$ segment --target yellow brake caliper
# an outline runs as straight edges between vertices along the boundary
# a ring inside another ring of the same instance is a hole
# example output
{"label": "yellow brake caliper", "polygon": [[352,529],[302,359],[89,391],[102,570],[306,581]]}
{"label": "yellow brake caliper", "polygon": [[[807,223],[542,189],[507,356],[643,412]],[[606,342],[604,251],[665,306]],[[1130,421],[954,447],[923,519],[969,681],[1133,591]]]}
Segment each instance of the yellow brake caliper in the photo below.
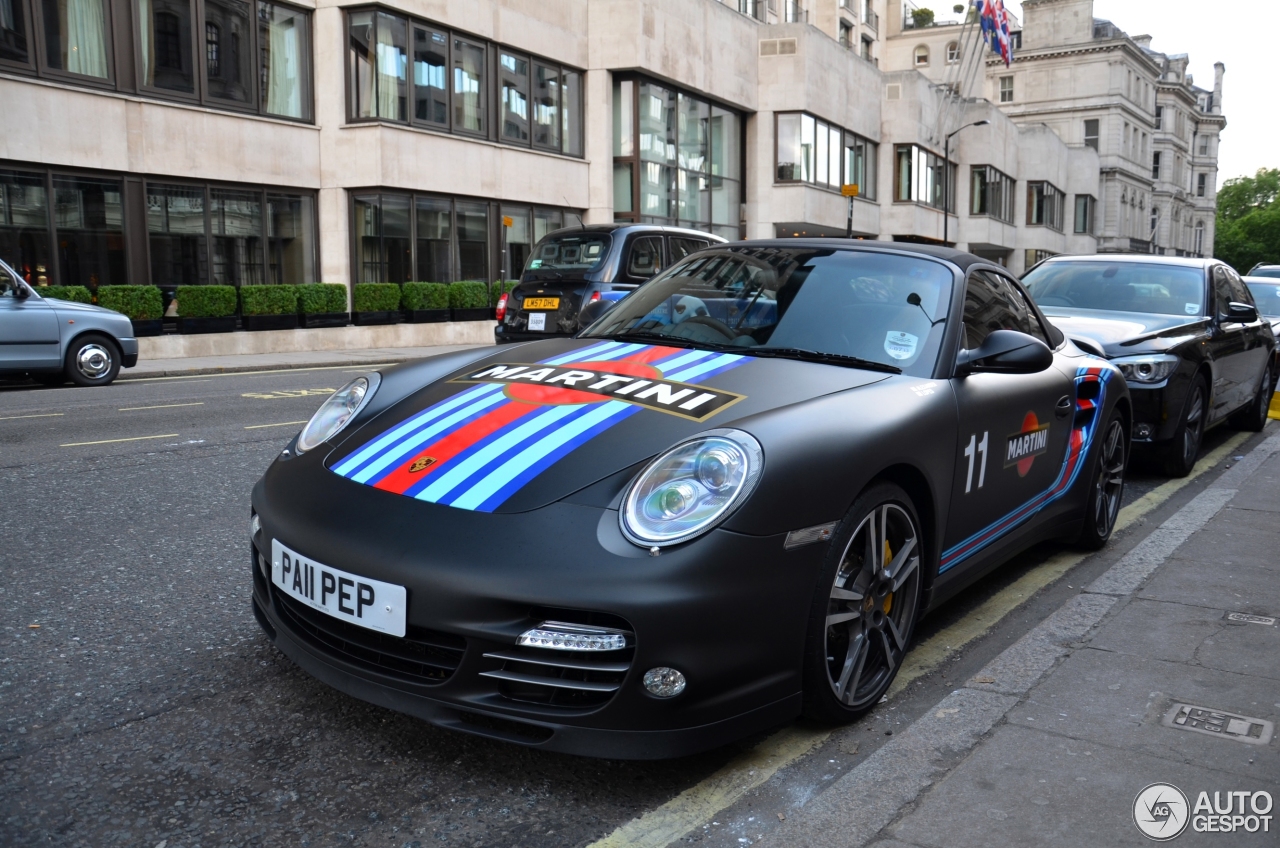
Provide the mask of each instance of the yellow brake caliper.
{"label": "yellow brake caliper", "polygon": [[[887,566],[892,561],[893,553],[891,548],[887,539],[884,541],[884,562]],[[888,614],[891,610],[894,593],[890,592],[885,599],[883,607],[883,613]]]}

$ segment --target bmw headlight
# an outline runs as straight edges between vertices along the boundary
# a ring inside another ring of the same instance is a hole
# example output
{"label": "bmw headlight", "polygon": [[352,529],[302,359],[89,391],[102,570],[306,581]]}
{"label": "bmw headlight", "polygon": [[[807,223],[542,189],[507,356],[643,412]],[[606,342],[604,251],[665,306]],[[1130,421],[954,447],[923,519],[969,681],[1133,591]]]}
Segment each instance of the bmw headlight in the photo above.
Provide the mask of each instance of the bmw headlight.
{"label": "bmw headlight", "polygon": [[342,431],[366,404],[376,391],[380,382],[380,375],[375,372],[354,379],[330,396],[320,407],[307,423],[299,435],[296,446],[297,453],[302,453],[313,449]]}
{"label": "bmw headlight", "polygon": [[1128,381],[1143,384],[1152,384],[1161,382],[1168,378],[1176,368],[1180,357],[1164,354],[1166,355],[1146,355],[1123,357],[1112,360],[1113,364],[1119,368]]}
{"label": "bmw headlight", "polygon": [[714,527],[750,494],[760,477],[763,466],[763,452],[758,442],[750,435],[740,430],[720,429],[709,431],[675,446],[652,461],[631,484],[624,499],[620,517],[621,529],[628,541],[645,546],[669,546],[690,540]]}

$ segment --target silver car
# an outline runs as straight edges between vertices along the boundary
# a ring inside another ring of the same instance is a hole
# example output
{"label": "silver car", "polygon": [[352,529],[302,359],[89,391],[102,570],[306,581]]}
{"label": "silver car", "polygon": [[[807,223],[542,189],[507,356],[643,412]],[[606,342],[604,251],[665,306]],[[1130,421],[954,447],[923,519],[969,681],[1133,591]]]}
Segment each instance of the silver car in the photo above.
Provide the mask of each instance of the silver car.
{"label": "silver car", "polygon": [[5,263],[0,260],[0,376],[19,376],[25,373],[47,385],[57,385],[69,380],[80,386],[102,386],[113,382],[121,368],[136,366],[139,347],[130,320],[120,313],[92,305],[42,297]]}

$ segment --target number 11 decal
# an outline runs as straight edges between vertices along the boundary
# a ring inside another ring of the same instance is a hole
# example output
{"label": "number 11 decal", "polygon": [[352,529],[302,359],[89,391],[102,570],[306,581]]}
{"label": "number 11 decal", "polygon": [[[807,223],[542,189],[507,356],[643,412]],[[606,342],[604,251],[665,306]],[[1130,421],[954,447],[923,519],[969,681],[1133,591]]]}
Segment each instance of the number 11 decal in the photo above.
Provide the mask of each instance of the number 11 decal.
{"label": "number 11 decal", "polygon": [[971,435],[970,439],[964,451],[964,456],[968,457],[968,468],[965,493],[970,493],[973,482],[975,447],[977,451],[981,453],[981,461],[977,487],[981,490],[985,481],[985,469],[989,440],[989,432],[985,430],[981,442],[977,442],[976,434]]}

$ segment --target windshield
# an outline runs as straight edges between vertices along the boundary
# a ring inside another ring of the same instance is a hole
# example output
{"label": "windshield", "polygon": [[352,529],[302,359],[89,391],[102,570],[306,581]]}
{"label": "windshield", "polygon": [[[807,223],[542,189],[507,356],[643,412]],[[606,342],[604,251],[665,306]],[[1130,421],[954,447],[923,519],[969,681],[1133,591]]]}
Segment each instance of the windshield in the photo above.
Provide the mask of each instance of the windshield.
{"label": "windshield", "polygon": [[1280,316],[1280,284],[1254,283],[1246,281],[1247,286],[1261,314],[1269,317],[1274,316]]}
{"label": "windshield", "polygon": [[1197,267],[1150,263],[1091,261],[1058,261],[1045,263],[1029,272],[1022,281],[1032,298],[1044,309],[1058,307],[1157,314],[1199,316],[1203,314],[1205,271]]}
{"label": "windshield", "polygon": [[1280,278],[1280,266],[1266,266],[1254,270],[1250,272],[1249,276],[1253,276],[1273,278]]}
{"label": "windshield", "polygon": [[583,334],[587,337],[641,337],[661,344],[660,336],[702,347],[729,347],[746,354],[782,356],[813,352],[834,357],[852,357],[920,375],[930,376],[940,342],[951,292],[952,271],[941,263],[917,257],[848,250],[741,246],[704,251],[679,263],[633,292]]}
{"label": "windshield", "polygon": [[600,267],[607,255],[612,236],[604,233],[581,232],[549,235],[537,244],[526,266],[525,271],[556,270],[593,271]]}

